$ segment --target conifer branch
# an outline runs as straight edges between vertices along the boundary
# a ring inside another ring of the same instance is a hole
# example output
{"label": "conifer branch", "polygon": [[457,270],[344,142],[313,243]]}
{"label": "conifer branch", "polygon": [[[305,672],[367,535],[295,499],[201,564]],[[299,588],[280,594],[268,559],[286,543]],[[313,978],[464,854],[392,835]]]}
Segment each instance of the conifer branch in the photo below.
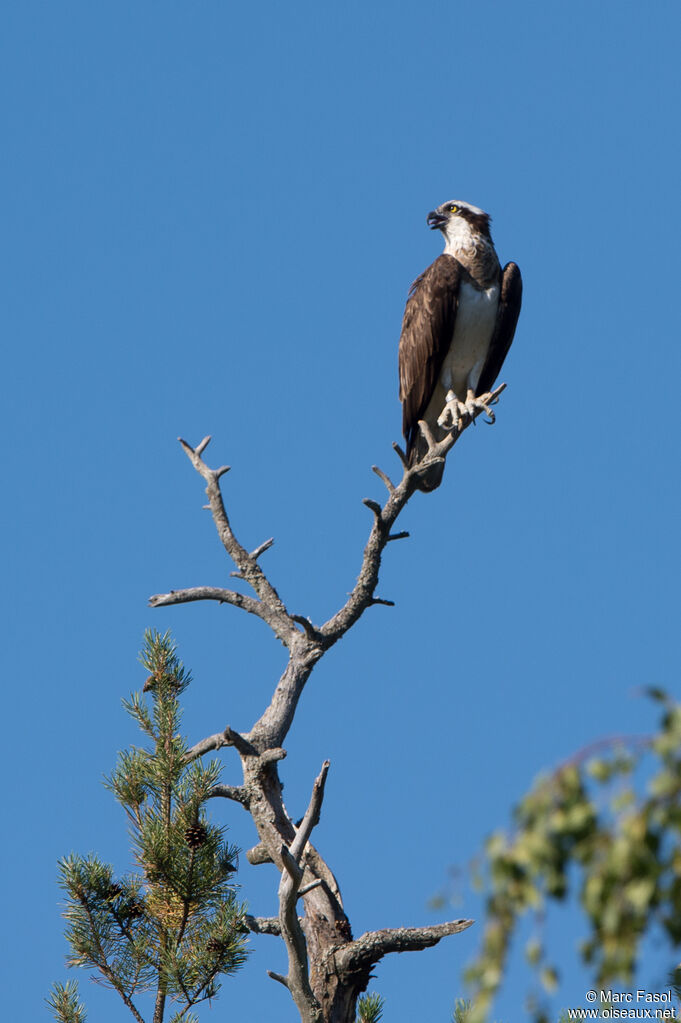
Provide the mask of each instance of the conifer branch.
{"label": "conifer branch", "polygon": [[87,898],[82,894],[78,897],[89,922],[91,938],[94,944],[95,955],[88,956],[91,962],[101,973],[119,995],[138,1023],[145,1023],[136,1007],[120,982],[118,977],[108,962],[108,958],[102,946],[99,927],[94,917]]}
{"label": "conifer branch", "polygon": [[[142,661],[149,673],[145,687],[154,708],[150,711],[139,693],[124,704],[150,742],[148,748],[122,752],[107,785],[125,809],[130,821],[139,873],[115,881],[113,869],[93,855],[86,858],[73,854],[60,862],[61,884],[67,894],[67,938],[73,950],[70,966],[93,965],[105,981],[116,990],[138,1023],[145,1023],[131,998],[136,990],[155,990],[153,1022],[163,1023],[170,998],[186,997],[187,1007],[214,995],[216,975],[233,973],[245,960],[243,916],[231,881],[237,850],[225,842],[222,828],[210,824],[202,809],[220,775],[216,764],[193,764],[178,729],[180,718],[179,697],[192,679],[177,658],[170,636],[147,633]],[[71,987],[54,988],[60,1005],[80,1012]],[[219,738],[233,740],[230,728]]]}

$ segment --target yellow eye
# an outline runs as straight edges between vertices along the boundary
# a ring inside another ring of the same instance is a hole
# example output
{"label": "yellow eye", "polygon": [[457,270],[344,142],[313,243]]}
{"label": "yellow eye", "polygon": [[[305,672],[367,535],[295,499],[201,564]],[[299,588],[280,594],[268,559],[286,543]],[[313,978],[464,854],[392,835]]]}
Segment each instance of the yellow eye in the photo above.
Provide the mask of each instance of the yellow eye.
{"label": "yellow eye", "polygon": [[450,212],[453,213],[458,211],[458,207],[456,204],[452,204],[450,207]]}

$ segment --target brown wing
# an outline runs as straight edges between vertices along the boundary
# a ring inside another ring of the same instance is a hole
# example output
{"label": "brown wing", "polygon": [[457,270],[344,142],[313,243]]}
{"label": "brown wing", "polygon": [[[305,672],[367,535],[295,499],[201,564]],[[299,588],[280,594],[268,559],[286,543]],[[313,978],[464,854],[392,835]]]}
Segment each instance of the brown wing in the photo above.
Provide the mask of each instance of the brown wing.
{"label": "brown wing", "polygon": [[443,253],[418,277],[411,287],[405,310],[399,346],[399,363],[400,399],[403,405],[403,432],[407,442],[407,454],[411,450],[418,428],[418,421],[422,419],[431,398],[454,332],[462,267],[455,258]]}
{"label": "brown wing", "polygon": [[507,355],[513,339],[521,307],[522,293],[522,280],[519,268],[515,263],[509,262],[505,267],[502,275],[500,296],[494,332],[490,344],[486,361],[480,376],[477,389],[479,395],[491,391]]}

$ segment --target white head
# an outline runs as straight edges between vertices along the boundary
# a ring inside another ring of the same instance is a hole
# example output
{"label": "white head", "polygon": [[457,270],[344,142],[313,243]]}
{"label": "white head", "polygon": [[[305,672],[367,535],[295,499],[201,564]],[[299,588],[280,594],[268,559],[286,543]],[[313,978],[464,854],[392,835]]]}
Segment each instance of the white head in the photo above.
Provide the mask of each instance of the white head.
{"label": "white head", "polygon": [[476,247],[482,242],[491,244],[490,223],[491,217],[481,209],[466,202],[458,200],[449,200],[427,214],[427,222],[431,229],[438,229],[442,231],[446,241],[445,251],[454,251]]}

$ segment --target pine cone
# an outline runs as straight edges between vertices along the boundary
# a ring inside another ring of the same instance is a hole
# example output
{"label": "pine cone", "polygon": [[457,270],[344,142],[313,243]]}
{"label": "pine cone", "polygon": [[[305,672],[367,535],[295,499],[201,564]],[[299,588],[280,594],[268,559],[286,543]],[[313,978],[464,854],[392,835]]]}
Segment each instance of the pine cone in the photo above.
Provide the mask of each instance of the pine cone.
{"label": "pine cone", "polygon": [[122,907],[121,912],[126,918],[131,920],[138,918],[144,914],[144,904],[136,900],[132,900],[124,907]]}
{"label": "pine cone", "polygon": [[207,831],[204,825],[200,823],[198,823],[186,829],[185,834],[185,839],[188,845],[192,849],[197,849],[203,845],[207,839]]}

